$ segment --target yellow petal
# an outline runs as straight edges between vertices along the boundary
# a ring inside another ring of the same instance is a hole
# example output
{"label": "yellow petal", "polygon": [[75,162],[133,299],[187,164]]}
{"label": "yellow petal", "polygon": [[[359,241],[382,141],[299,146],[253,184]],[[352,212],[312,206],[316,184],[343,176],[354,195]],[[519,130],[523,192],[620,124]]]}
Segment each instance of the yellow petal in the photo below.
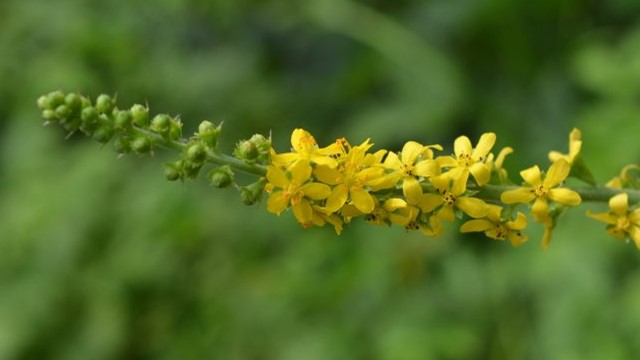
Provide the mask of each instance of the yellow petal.
{"label": "yellow petal", "polygon": [[538,186],[542,184],[541,177],[541,172],[538,166],[536,165],[535,165],[531,167],[520,172],[521,177],[525,180],[525,182],[533,186]]}
{"label": "yellow petal", "polygon": [[471,197],[458,197],[455,202],[455,206],[470,216],[474,218],[480,218],[486,216],[488,209],[485,202],[483,200]]}
{"label": "yellow petal", "polygon": [[401,152],[402,164],[414,165],[416,158],[420,155],[423,150],[424,146],[414,141],[409,141],[405,143]]}
{"label": "yellow petal", "polygon": [[297,204],[292,206],[294,214],[300,224],[307,225],[311,223],[313,216],[313,211],[311,206],[307,200],[303,199]]}
{"label": "yellow petal", "polygon": [[521,212],[518,212],[515,220],[506,222],[507,229],[508,228],[512,230],[522,230],[526,228],[527,224],[527,219],[525,215]]}
{"label": "yellow petal", "polygon": [[501,215],[503,208],[500,206],[492,204],[487,204],[487,215],[486,215],[488,219],[495,223],[499,223],[501,220]]}
{"label": "yellow petal", "polygon": [[548,194],[549,199],[561,204],[569,206],[576,206],[581,203],[581,199],[579,194],[572,190],[564,188],[555,188],[548,191],[550,192]]}
{"label": "yellow petal", "polygon": [[[462,195],[466,190],[466,186],[468,179],[469,174],[469,170],[466,168],[459,168],[457,169],[462,169],[461,175],[457,177],[453,177],[453,182],[451,185],[451,192],[456,196]],[[455,171],[452,171],[448,173],[455,173]]]}
{"label": "yellow petal", "polygon": [[438,192],[442,192],[450,190],[451,184],[451,179],[449,175],[451,171],[450,172],[434,177],[430,180],[432,184],[436,189]]}
{"label": "yellow petal", "polygon": [[300,153],[307,153],[311,150],[315,148],[317,144],[313,136],[308,132],[302,129],[298,128],[293,131],[291,137],[291,144],[294,150]]}
{"label": "yellow petal", "polygon": [[302,191],[306,197],[314,200],[318,200],[325,199],[331,195],[331,189],[328,185],[320,183],[312,182],[311,183],[307,183],[300,187],[300,191]]}
{"label": "yellow petal", "polygon": [[423,195],[421,201],[417,204],[423,212],[427,213],[432,211],[444,203],[441,195],[432,194],[428,193]]}
{"label": "yellow petal", "polygon": [[336,185],[340,183],[343,177],[343,176],[338,170],[325,165],[317,165],[313,173],[317,180],[326,184],[332,185]]}
{"label": "yellow petal", "polygon": [[418,162],[414,167],[414,174],[423,177],[430,177],[434,176],[439,175],[440,171],[440,167],[436,161],[432,159],[428,159]]}
{"label": "yellow petal", "polygon": [[273,164],[277,164],[286,166],[290,164],[294,161],[301,157],[300,156],[300,155],[296,153],[292,153],[291,152],[287,153],[277,154],[271,156],[272,162]]}
{"label": "yellow petal", "polygon": [[460,232],[464,233],[471,232],[483,232],[489,229],[495,225],[491,222],[484,219],[473,219],[464,223],[460,228]]}
{"label": "yellow petal", "polygon": [[628,208],[628,193],[621,193],[614,196],[609,200],[609,204],[610,208],[615,214],[619,216],[623,216],[627,214]]}
{"label": "yellow petal", "polygon": [[513,149],[510,147],[506,147],[501,150],[496,158],[494,165],[495,168],[500,169],[503,167],[504,161],[506,156],[512,153],[513,153]]}
{"label": "yellow petal", "polygon": [[506,204],[521,203],[528,203],[535,198],[535,194],[531,192],[531,188],[525,188],[521,187],[516,189],[504,191],[501,195],[501,201]]}
{"label": "yellow petal", "polygon": [[312,169],[308,161],[303,159],[299,159],[292,164],[288,169],[291,175],[292,183],[299,185],[303,184],[308,181],[311,176]]}
{"label": "yellow petal", "polygon": [[452,222],[455,220],[455,215],[453,209],[453,207],[444,205],[446,206],[441,207],[436,216],[439,220],[443,220],[447,221]]}
{"label": "yellow petal", "polygon": [[384,166],[388,168],[395,169],[400,169],[400,171],[403,167],[403,165],[399,158],[397,154],[393,152],[389,152],[386,157],[384,162]]}
{"label": "yellow petal", "polygon": [[458,157],[463,154],[471,155],[473,150],[473,148],[471,142],[468,137],[464,136],[459,136],[461,137],[456,138],[454,142],[454,152]]}
{"label": "yellow petal", "polygon": [[536,199],[532,207],[531,211],[535,218],[539,219],[548,217],[548,203],[546,199],[540,197]]}
{"label": "yellow petal", "polygon": [[496,134],[491,132],[482,134],[476,146],[471,155],[473,160],[478,161],[489,153],[491,149],[494,145],[496,140]]}
{"label": "yellow petal", "polygon": [[458,163],[456,159],[450,156],[440,156],[435,159],[441,168],[443,167],[452,168],[457,167]]}
{"label": "yellow petal", "polygon": [[311,154],[310,157],[311,162],[316,163],[314,164],[329,166],[327,167],[333,168],[337,167],[337,163],[338,164],[336,160],[328,156],[315,154]]}
{"label": "yellow petal", "polygon": [[552,188],[558,185],[567,178],[571,168],[571,165],[564,159],[560,159],[551,165],[546,175],[544,180],[543,185],[548,188]]}
{"label": "yellow petal", "polygon": [[548,153],[548,157],[549,159],[552,163],[557,161],[561,159],[565,159],[566,161],[567,156],[557,151],[551,151]]}
{"label": "yellow petal", "polygon": [[371,195],[366,191],[360,187],[354,187],[350,189],[349,195],[350,193],[352,203],[361,211],[366,214],[371,213],[375,207],[375,203]]}
{"label": "yellow petal", "polygon": [[392,212],[398,209],[407,207],[408,206],[407,202],[401,199],[397,198],[390,198],[384,202],[383,207],[386,211],[391,212]]}
{"label": "yellow petal", "polygon": [[279,215],[283,211],[286,209],[289,204],[289,198],[284,196],[284,194],[281,190],[276,192],[272,193],[267,202],[267,210],[272,213]]}
{"label": "yellow petal", "polygon": [[469,170],[479,186],[483,186],[489,182],[491,175],[490,168],[486,164],[477,162],[473,164],[469,169]]}
{"label": "yellow petal", "polygon": [[348,190],[346,185],[342,184],[337,186],[333,189],[331,194],[326,201],[325,210],[328,214],[333,213],[340,209],[346,202],[348,198]]}
{"label": "yellow petal", "polygon": [[594,213],[589,210],[586,214],[590,217],[599,221],[604,222],[604,223],[613,225],[617,224],[617,217],[614,216],[609,213]]}
{"label": "yellow petal", "polygon": [[541,241],[541,248],[545,251],[547,250],[551,240],[552,230],[552,228],[551,224],[545,224],[543,237]]}
{"label": "yellow petal", "polygon": [[288,187],[290,182],[286,175],[286,174],[283,170],[276,166],[269,166],[266,176],[269,182],[277,187],[282,188]]}
{"label": "yellow petal", "polygon": [[631,226],[629,230],[629,234],[630,236],[634,241],[638,249],[640,249],[640,228],[637,226]]}
{"label": "yellow petal", "polygon": [[507,237],[510,242],[514,247],[519,246],[523,244],[528,241],[528,236],[525,234],[521,232],[514,232],[512,231],[507,234]]}
{"label": "yellow petal", "polygon": [[404,196],[409,203],[414,205],[418,203],[421,199],[423,193],[421,187],[419,183],[415,178],[411,177],[404,177],[403,184],[403,192]]}

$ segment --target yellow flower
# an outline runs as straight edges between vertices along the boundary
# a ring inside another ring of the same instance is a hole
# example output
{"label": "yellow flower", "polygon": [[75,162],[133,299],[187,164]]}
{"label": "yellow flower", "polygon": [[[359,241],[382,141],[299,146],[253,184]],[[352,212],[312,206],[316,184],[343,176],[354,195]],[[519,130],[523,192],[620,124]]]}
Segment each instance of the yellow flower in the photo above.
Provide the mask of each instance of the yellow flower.
{"label": "yellow flower", "polygon": [[320,200],[325,199],[331,194],[331,190],[328,185],[315,182],[309,182],[312,171],[311,167],[306,160],[298,160],[291,165],[286,172],[278,166],[269,166],[266,176],[268,181],[267,188],[271,193],[267,203],[267,210],[278,215],[291,205],[295,216],[300,223],[304,225],[309,224],[313,218],[313,210],[309,200]]}
{"label": "yellow flower", "polygon": [[298,160],[305,160],[311,163],[320,164],[334,168],[338,165],[334,157],[339,157],[343,149],[339,141],[323,148],[319,148],[315,138],[308,132],[302,129],[295,129],[292,133],[291,138],[292,152],[278,154],[272,153],[272,163],[286,166]]}
{"label": "yellow flower", "polygon": [[508,176],[507,172],[503,167],[504,161],[506,156],[514,152],[511,147],[506,147],[500,150],[494,162],[494,154],[492,153],[489,154],[485,162],[492,172],[496,173],[498,179],[500,183],[504,183],[508,180]]}
{"label": "yellow flower", "polygon": [[485,216],[488,210],[485,202],[480,199],[466,196],[462,196],[466,190],[466,181],[462,178],[452,179],[448,172],[432,178],[431,182],[439,194],[426,193],[418,205],[424,213],[428,213],[439,208],[437,212],[437,220],[453,221],[455,218],[454,207],[474,218],[480,218]]}
{"label": "yellow flower", "polygon": [[370,223],[377,225],[385,225],[394,224],[404,226],[411,221],[414,216],[411,208],[404,199],[396,198],[392,198],[386,199],[382,204],[375,196],[374,198],[375,206],[372,212],[367,214],[364,214],[352,205],[345,205],[342,209],[341,214],[349,220],[354,217],[364,215],[366,220]]}
{"label": "yellow flower", "polygon": [[470,139],[465,136],[458,137],[454,142],[454,151],[455,157],[449,156],[438,157],[437,160],[441,167],[448,167],[454,178],[461,177],[466,181],[470,172],[477,184],[481,186],[489,182],[491,170],[488,165],[484,163],[485,157],[488,155],[496,140],[496,135],[493,133],[484,133],[481,136],[475,148],[473,148]]}
{"label": "yellow flower", "polygon": [[442,234],[443,228],[437,215],[424,213],[418,218],[419,212],[417,208],[409,207],[414,210],[413,215],[414,213],[413,219],[404,227],[408,231],[415,230],[419,230],[423,234],[430,237],[438,237]]}
{"label": "yellow flower", "polygon": [[548,215],[548,199],[563,205],[574,206],[580,204],[581,200],[579,194],[572,190],[558,187],[568,176],[570,169],[570,165],[565,159],[560,159],[551,165],[543,180],[541,172],[537,165],[519,172],[525,182],[529,185],[512,190],[504,191],[501,195],[501,201],[506,204],[521,203],[529,203],[533,200],[532,212],[535,219],[539,221]]}
{"label": "yellow flower", "polygon": [[622,239],[632,238],[640,250],[640,209],[629,210],[628,201],[628,195],[625,193],[621,193],[612,197],[609,201],[610,211],[605,213],[593,213],[588,210],[587,215],[595,219],[608,224],[607,228],[607,232],[611,235],[617,238]]}
{"label": "yellow flower", "polygon": [[[335,185],[327,199],[324,210],[328,214],[336,212],[349,201],[361,212],[367,214],[372,212],[375,206],[375,202],[374,198],[366,189],[373,184],[379,185],[379,179],[385,176],[384,169],[379,166],[374,167],[375,164],[379,164],[385,151],[380,151],[374,154],[367,154],[366,151],[373,145],[367,140],[360,145],[352,147],[342,160],[337,168],[332,168],[325,165],[317,165],[314,172],[315,177],[320,181],[326,184]],[[388,186],[393,186],[393,184],[388,184]]]}
{"label": "yellow flower", "polygon": [[309,226],[314,225],[320,227],[324,226],[327,223],[333,225],[335,230],[338,235],[340,235],[343,229],[342,224],[343,226],[343,221],[337,216],[333,214],[327,215],[322,209],[322,208],[317,205],[312,205],[313,213],[312,217],[311,222],[307,224],[303,224],[303,226]]}
{"label": "yellow flower", "polygon": [[426,147],[414,141],[409,141],[404,145],[399,157],[396,153],[390,152],[383,163],[386,168],[394,170],[394,174],[390,175],[395,185],[401,178],[403,181],[403,193],[410,203],[414,204],[419,201],[418,197],[422,195],[421,186],[417,178],[420,177],[428,178],[439,174],[440,170],[437,162],[432,159],[433,153],[430,148],[441,149],[440,145],[434,145]]}
{"label": "yellow flower", "polygon": [[630,171],[635,170],[636,172],[640,171],[640,166],[635,164],[631,164],[624,167],[621,172],[619,176],[615,177],[606,183],[605,186],[610,188],[617,189],[621,189],[627,187],[635,182],[637,183],[638,180],[633,178],[629,173]]}
{"label": "yellow flower", "polygon": [[574,127],[569,136],[569,153],[565,154],[555,151],[549,152],[548,157],[551,162],[555,162],[560,159],[564,159],[571,165],[578,156],[580,152],[582,143],[581,136],[581,131]]}
{"label": "yellow flower", "polygon": [[527,221],[526,217],[523,213],[518,212],[515,220],[503,220],[501,217],[502,207],[495,205],[487,205],[488,209],[487,216],[483,219],[473,219],[466,222],[459,228],[462,233],[471,232],[484,232],[485,235],[496,240],[503,240],[508,239],[513,246],[519,246],[526,242],[529,238],[522,231],[527,225]]}

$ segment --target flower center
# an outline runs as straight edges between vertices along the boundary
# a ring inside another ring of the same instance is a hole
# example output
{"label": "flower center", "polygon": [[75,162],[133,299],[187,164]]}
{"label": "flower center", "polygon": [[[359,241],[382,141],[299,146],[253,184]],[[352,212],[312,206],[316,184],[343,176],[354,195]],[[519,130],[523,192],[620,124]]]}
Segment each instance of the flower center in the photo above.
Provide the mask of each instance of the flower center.
{"label": "flower center", "polygon": [[630,222],[628,218],[629,217],[624,216],[617,219],[617,225],[616,225],[618,229],[625,230],[625,232],[630,225]]}
{"label": "flower center", "polygon": [[470,154],[463,153],[458,156],[458,162],[459,166],[466,167],[468,167],[473,164],[473,161]]}
{"label": "flower center", "polygon": [[413,173],[414,169],[414,166],[409,164],[403,164],[403,168],[404,176],[407,177],[412,177],[416,175]]}
{"label": "flower center", "polygon": [[419,225],[414,221],[410,221],[405,227],[405,228],[407,231],[412,230],[419,230]]}
{"label": "flower center", "polygon": [[540,186],[536,186],[530,191],[537,197],[546,197],[548,193],[548,189],[543,185],[538,185]]}
{"label": "flower center", "polygon": [[453,206],[455,204],[456,200],[456,196],[452,193],[449,191],[445,191],[442,196],[443,201],[445,205],[449,206]]}

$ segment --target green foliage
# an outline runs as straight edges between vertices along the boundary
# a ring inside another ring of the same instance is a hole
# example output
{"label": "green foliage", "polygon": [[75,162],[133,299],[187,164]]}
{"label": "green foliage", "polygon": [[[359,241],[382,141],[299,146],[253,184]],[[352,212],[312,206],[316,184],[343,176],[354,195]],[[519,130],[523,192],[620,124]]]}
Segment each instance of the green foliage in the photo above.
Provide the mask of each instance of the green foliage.
{"label": "green foliage", "polygon": [[[473,137],[484,131],[500,131],[502,146],[517,145],[518,157],[510,173],[545,159],[548,148],[565,149],[567,132],[575,125],[583,130],[584,156],[594,173],[615,176],[623,165],[639,161],[637,86],[638,2],[524,1],[511,0],[482,2],[422,1],[212,1],[186,0],[89,2],[76,0],[0,1],[0,359],[101,359],[124,358],[183,359],[379,359],[492,358],[633,359],[638,355],[637,326],[640,321],[640,272],[637,252],[605,237],[600,225],[569,212],[555,232],[553,248],[542,254],[535,243],[517,250],[471,236],[452,235],[434,240],[396,230],[351,225],[338,238],[330,228],[302,230],[292,221],[279,221],[261,208],[240,206],[233,191],[213,189],[203,181],[183,185],[162,180],[162,163],[174,164],[179,171],[194,171],[159,152],[140,160],[136,154],[123,159],[86,141],[40,125],[32,100],[52,89],[76,90],[92,98],[106,92],[120,104],[151,103],[158,112],[181,113],[184,135],[199,134],[198,140],[231,150],[233,140],[271,131],[275,147],[286,150],[292,128],[306,127],[322,142],[344,135],[354,139],[375,138],[379,147],[396,148],[408,139],[447,144],[462,131]],[[76,114],[82,128],[104,142],[111,139],[120,153],[145,152],[145,140],[111,137],[129,124],[129,115],[119,113],[113,128],[99,127],[99,113],[112,105],[106,99],[78,113],[78,98],[55,95],[46,107],[49,120]],[[149,126],[154,119],[144,104],[129,109],[133,126]],[[211,128],[198,129],[199,118],[225,122],[225,137],[217,137]],[[242,173],[233,180],[245,183]]]}

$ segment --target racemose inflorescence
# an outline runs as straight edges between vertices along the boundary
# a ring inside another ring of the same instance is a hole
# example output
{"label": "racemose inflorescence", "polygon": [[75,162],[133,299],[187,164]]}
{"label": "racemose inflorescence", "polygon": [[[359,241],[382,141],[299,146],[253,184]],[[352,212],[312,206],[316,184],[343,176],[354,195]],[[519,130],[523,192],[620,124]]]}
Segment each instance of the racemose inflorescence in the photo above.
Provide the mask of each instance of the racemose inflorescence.
{"label": "racemose inflorescence", "polygon": [[[508,241],[516,247],[529,240],[525,231],[530,221],[542,224],[545,229],[541,244],[545,250],[551,239],[552,231],[565,211],[586,201],[609,202],[610,211],[599,213],[586,212],[589,217],[605,223],[608,234],[620,239],[631,239],[640,249],[640,166],[626,165],[619,175],[603,185],[597,185],[580,155],[582,143],[581,132],[575,128],[569,135],[568,153],[549,152],[549,165],[541,169],[537,164],[519,172],[521,186],[511,181],[504,166],[505,158],[514,151],[510,146],[494,152],[496,135],[490,132],[482,134],[475,144],[465,135],[454,140],[453,153],[447,154],[441,145],[407,141],[399,152],[382,149],[373,151],[370,139],[355,145],[343,137],[325,146],[319,146],[313,136],[303,129],[295,129],[291,135],[291,150],[279,153],[272,147],[271,138],[258,134],[238,142],[232,154],[225,154],[217,148],[223,127],[203,120],[194,136],[183,138],[181,119],[164,114],[151,116],[148,106],[137,104],[127,109],[118,108],[113,97],[102,94],[93,101],[79,94],[55,91],[39,98],[37,102],[46,124],[57,123],[69,133],[80,132],[103,144],[111,142],[118,153],[152,154],[155,148],[162,147],[180,152],[179,158],[164,165],[167,180],[196,179],[206,166],[210,167],[206,175],[212,185],[219,188],[234,187],[239,190],[242,202],[249,205],[265,200],[267,210],[277,215],[289,210],[303,227],[331,225],[339,235],[344,225],[359,218],[371,224],[398,226],[433,237],[439,236],[448,225],[461,218],[460,232],[481,232],[491,239]],[[237,171],[256,176],[256,182],[240,186],[234,178]],[[575,178],[586,185],[579,187],[565,185],[567,178]]]}

